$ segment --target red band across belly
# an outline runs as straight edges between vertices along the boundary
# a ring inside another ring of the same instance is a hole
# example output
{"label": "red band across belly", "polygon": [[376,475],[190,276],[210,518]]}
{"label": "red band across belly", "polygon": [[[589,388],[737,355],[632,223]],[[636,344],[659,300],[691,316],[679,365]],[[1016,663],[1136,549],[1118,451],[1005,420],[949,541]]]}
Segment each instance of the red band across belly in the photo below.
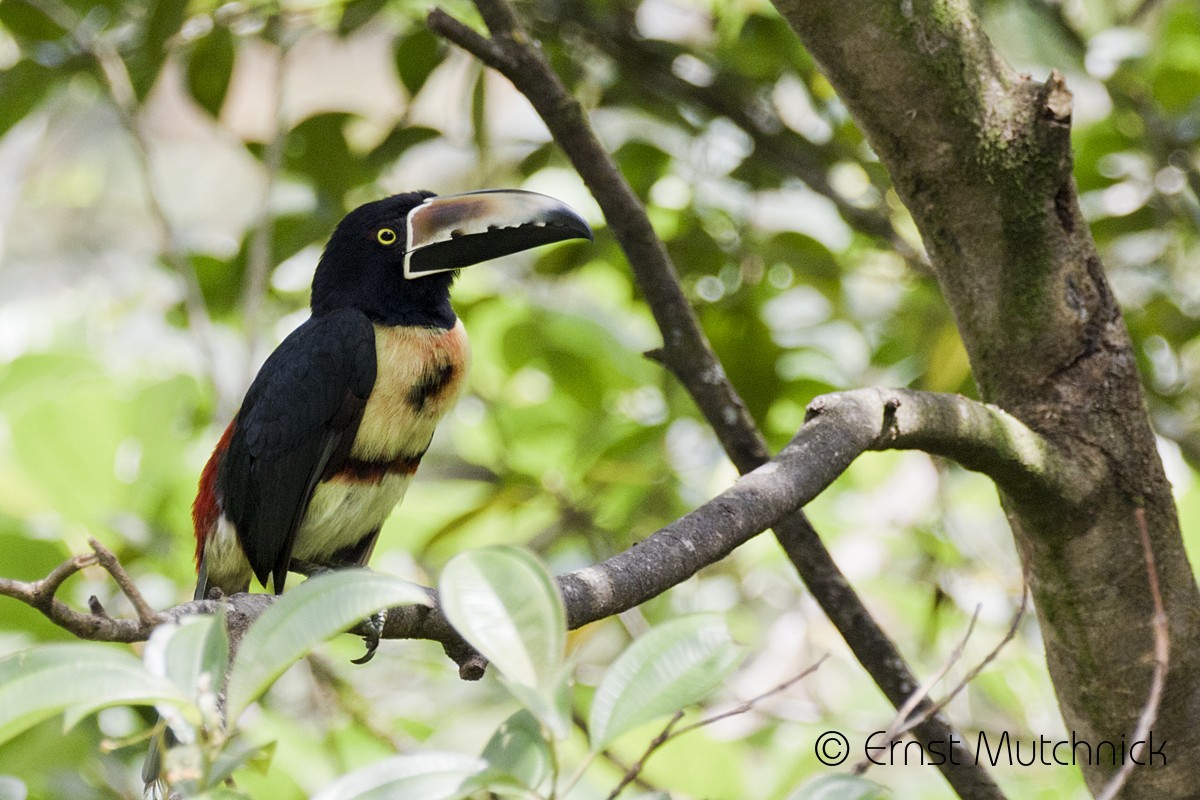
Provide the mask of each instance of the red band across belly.
{"label": "red band across belly", "polygon": [[330,477],[330,480],[358,483],[378,484],[388,475],[411,475],[415,473],[424,453],[414,455],[402,455],[392,460],[374,461],[367,461],[356,459],[348,459],[339,471]]}

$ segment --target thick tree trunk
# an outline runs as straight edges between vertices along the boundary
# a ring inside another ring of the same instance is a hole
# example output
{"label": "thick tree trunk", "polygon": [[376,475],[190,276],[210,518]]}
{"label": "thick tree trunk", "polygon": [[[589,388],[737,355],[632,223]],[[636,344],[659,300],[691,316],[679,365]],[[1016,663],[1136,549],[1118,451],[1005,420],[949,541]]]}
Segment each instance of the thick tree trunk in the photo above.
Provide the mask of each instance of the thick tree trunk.
{"label": "thick tree trunk", "polygon": [[[1153,798],[1193,796],[1200,753],[1200,663],[1200,595],[1181,540],[1177,516],[1150,430],[1131,344],[1078,204],[1071,169],[1069,134],[1071,95],[1056,74],[1043,84],[1015,73],[998,58],[965,0],[775,0],[778,8],[809,49],[875,148],[921,231],[943,292],[954,313],[982,395],[1042,434],[1074,465],[1083,499],[1003,492],[1002,500],[1032,587],[1044,635],[1047,658],[1067,728],[1088,742],[1129,740],[1148,697],[1153,668],[1153,602],[1137,511],[1143,508],[1169,622],[1170,665],[1166,689],[1152,733],[1168,763],[1133,771],[1123,796]],[[1114,765],[1080,765],[1095,792],[1115,769]]]}

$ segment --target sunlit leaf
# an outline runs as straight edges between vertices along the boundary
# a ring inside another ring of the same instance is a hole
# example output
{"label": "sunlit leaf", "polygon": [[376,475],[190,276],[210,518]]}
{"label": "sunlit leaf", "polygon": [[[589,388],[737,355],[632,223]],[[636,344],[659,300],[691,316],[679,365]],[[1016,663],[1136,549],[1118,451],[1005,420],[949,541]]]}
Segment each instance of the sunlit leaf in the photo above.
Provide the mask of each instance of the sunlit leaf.
{"label": "sunlit leaf", "polygon": [[72,643],[46,646],[13,654],[0,660],[0,744],[9,740],[35,724],[63,712],[70,712],[70,719],[77,720],[100,709],[123,704],[148,705],[162,702],[187,703],[187,698],[171,682],[150,673],[136,657],[119,647],[88,643]]}
{"label": "sunlit leaf", "polygon": [[594,697],[590,715],[589,732],[593,751],[599,751],[623,734],[647,722],[673,713],[705,697],[723,682],[739,661],[739,652],[731,640],[725,622],[719,616],[697,615],[673,620],[652,629],[633,643],[609,668]]}
{"label": "sunlit leaf", "polygon": [[382,609],[399,605],[431,603],[427,593],[419,586],[385,574],[362,570],[344,570],[312,578],[286,593],[255,621],[241,642],[230,673],[227,695],[228,718],[233,721],[293,663],[318,644]]}
{"label": "sunlit leaf", "polygon": [[455,753],[428,752],[417,755],[403,755],[384,760],[344,776],[315,796],[312,800],[392,800],[396,798],[419,798],[423,800],[452,800],[470,795],[475,789],[472,779],[487,767],[486,763],[481,759]]}
{"label": "sunlit leaf", "polygon": [[449,562],[443,570],[439,586],[442,604],[449,619],[459,632],[511,680],[529,686],[543,686],[555,680],[563,663],[565,648],[565,615],[555,582],[543,566],[531,554],[517,548],[500,546],[480,549],[461,554]]}
{"label": "sunlit leaf", "polygon": [[562,706],[563,667],[566,635],[565,614],[555,581],[540,562],[527,552],[513,547],[488,547],[461,554],[450,561],[443,570],[439,584],[440,602],[449,620],[464,638],[492,662],[510,684],[509,688],[546,724],[559,734],[565,733]]}
{"label": "sunlit leaf", "polygon": [[229,645],[224,614],[189,617],[177,625],[164,625],[156,629],[146,647],[143,658],[148,669],[156,675],[169,679],[184,695],[197,700],[204,694],[212,697],[215,705],[215,697],[224,682],[229,654]]}

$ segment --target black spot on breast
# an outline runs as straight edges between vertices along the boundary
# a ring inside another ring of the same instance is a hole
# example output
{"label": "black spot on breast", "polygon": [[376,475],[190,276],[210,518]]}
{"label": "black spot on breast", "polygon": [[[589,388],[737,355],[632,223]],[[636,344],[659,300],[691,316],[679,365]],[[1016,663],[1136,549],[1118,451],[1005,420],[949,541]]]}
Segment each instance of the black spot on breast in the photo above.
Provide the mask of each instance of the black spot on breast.
{"label": "black spot on breast", "polygon": [[409,404],[418,412],[423,411],[426,404],[429,400],[437,397],[454,379],[457,371],[456,366],[450,363],[440,363],[425,372],[409,391],[407,397]]}

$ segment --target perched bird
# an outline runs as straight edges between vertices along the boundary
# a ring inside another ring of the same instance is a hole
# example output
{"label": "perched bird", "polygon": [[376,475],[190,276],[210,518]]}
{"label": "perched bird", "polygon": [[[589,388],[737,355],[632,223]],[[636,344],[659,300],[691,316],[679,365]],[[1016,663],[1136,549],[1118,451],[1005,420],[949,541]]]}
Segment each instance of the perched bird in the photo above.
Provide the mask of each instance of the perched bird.
{"label": "perched bird", "polygon": [[[248,590],[252,577],[277,594],[283,591],[288,571],[366,565],[384,521],[403,496],[441,418],[450,410],[463,386],[469,355],[467,336],[450,303],[450,287],[460,268],[548,243],[593,236],[589,226],[574,210],[554,199],[527,191],[493,190],[439,197],[427,192],[404,193],[358,207],[338,223],[317,266],[312,286],[310,318],[291,333],[265,361],[203,470],[193,508],[198,578],[194,598],[205,599],[214,586],[226,595]],[[142,772],[149,785],[160,776],[157,741]],[[378,642],[378,629],[363,660],[369,659]]]}

